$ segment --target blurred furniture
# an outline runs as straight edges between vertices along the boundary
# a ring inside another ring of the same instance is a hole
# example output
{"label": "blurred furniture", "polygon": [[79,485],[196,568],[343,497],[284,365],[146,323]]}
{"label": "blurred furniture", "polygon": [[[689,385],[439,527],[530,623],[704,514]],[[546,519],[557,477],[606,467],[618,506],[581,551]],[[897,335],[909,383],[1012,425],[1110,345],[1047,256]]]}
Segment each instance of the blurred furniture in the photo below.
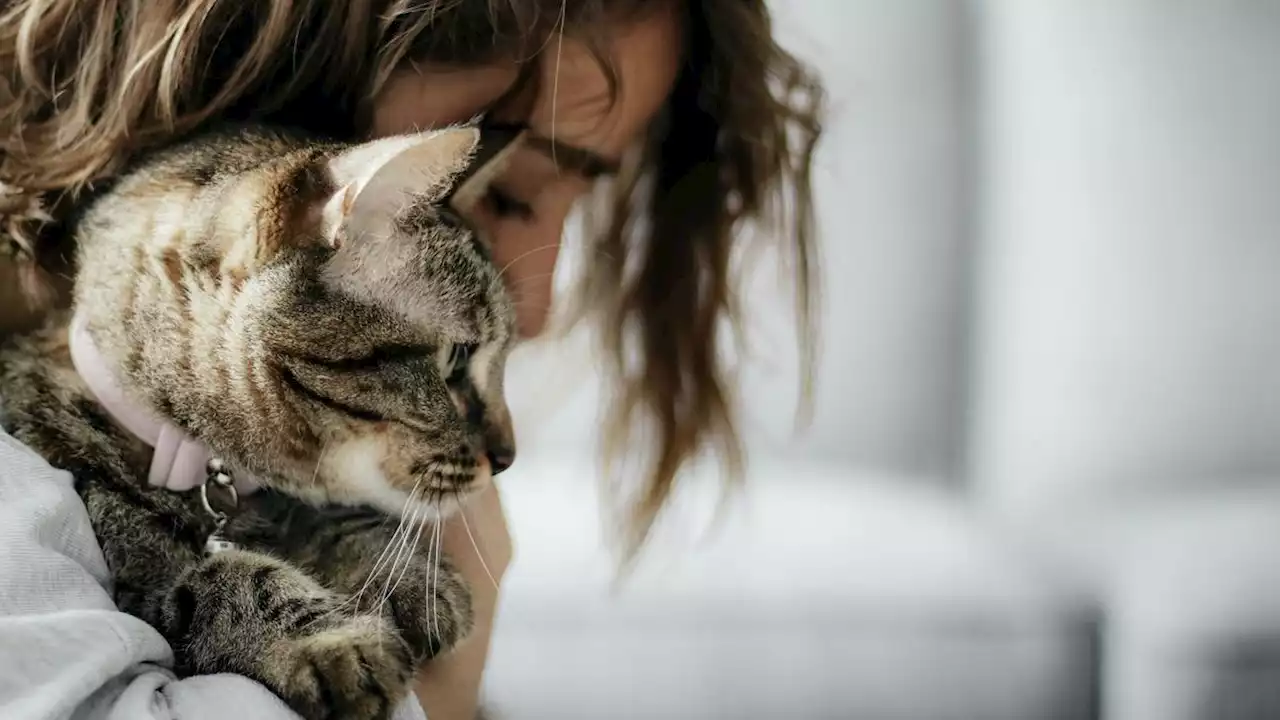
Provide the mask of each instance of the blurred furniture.
{"label": "blurred furniture", "polygon": [[[1234,720],[1280,718],[1280,2],[807,0],[775,5],[789,44],[822,68],[831,84],[833,111],[818,177],[827,282],[825,341],[816,424],[804,436],[791,436],[794,358],[770,354],[744,378],[752,461],[746,494],[710,526],[712,470],[695,471],[683,503],[634,577],[614,591],[592,466],[597,389],[588,353],[566,370],[566,355],[529,349],[518,359],[508,386],[536,390],[516,397],[523,456],[503,479],[518,547],[495,643],[487,693],[504,718],[832,718],[938,720]],[[786,348],[788,309],[765,271],[750,290],[763,348]]]}

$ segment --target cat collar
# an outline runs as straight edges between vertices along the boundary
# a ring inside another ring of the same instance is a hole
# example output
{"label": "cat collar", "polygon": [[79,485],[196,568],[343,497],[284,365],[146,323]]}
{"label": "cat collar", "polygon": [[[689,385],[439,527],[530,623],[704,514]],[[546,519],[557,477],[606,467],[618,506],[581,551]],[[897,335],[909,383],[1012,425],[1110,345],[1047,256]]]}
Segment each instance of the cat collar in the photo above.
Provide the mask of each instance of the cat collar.
{"label": "cat collar", "polygon": [[160,418],[147,407],[132,400],[125,391],[88,331],[86,319],[78,313],[73,318],[69,333],[69,346],[73,365],[99,403],[121,426],[154,449],[148,477],[149,485],[182,492],[200,488],[203,494],[214,475],[220,476],[218,486],[234,489],[237,497],[251,493],[259,486],[254,479],[237,472],[233,480],[206,444],[194,438],[173,423]]}

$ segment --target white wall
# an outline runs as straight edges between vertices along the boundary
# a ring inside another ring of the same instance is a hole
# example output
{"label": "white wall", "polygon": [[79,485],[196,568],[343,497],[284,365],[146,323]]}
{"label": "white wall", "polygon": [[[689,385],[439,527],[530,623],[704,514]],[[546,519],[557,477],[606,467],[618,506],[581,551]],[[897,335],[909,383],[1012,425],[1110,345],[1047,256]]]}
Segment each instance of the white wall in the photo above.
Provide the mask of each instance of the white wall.
{"label": "white wall", "polygon": [[1093,497],[1129,489],[1272,477],[1280,467],[1280,125],[1280,2],[1091,1],[986,2],[984,235],[974,473],[996,500],[1052,508],[1066,497]]}

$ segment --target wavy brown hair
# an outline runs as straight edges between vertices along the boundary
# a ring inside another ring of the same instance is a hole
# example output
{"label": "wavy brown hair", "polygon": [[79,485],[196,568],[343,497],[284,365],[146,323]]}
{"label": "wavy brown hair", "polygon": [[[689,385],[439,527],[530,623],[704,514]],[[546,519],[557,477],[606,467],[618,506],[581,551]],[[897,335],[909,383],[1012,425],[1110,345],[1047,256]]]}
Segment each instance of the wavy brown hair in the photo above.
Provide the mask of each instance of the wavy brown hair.
{"label": "wavy brown hair", "polygon": [[[0,16],[0,239],[27,263],[0,267],[0,282],[17,272],[29,302],[38,310],[51,304],[70,255],[63,223],[83,192],[115,174],[136,154],[225,118],[275,120],[338,136],[356,133],[372,99],[395,68],[414,59],[465,65],[532,58],[557,30],[603,47],[601,30],[655,4],[641,0],[153,0],[6,0]],[[647,537],[685,462],[711,449],[738,475],[741,459],[725,359],[725,332],[742,328],[734,281],[748,224],[764,223],[768,231],[749,235],[774,241],[794,273],[806,395],[815,339],[816,265],[810,177],[812,159],[820,133],[822,90],[814,73],[777,44],[764,0],[680,0],[685,12],[686,54],[673,93],[629,171],[602,189],[589,209],[591,257],[578,297],[580,313],[597,320],[620,394],[609,403],[608,449],[650,444],[656,450],[645,481],[631,498],[626,548],[633,553]]]}

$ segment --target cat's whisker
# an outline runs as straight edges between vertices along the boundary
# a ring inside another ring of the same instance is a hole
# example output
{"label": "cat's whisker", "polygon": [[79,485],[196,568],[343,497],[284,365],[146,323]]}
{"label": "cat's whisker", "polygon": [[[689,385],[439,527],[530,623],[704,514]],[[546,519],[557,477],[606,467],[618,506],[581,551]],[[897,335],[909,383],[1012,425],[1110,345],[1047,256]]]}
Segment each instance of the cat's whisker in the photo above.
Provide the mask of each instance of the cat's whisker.
{"label": "cat's whisker", "polygon": [[[405,546],[404,563],[398,574],[395,574],[395,582],[385,589],[378,603],[378,613],[381,614],[385,604],[394,593],[412,565],[413,556],[419,546],[422,534],[426,524],[425,520],[419,523],[419,514],[423,512],[420,507],[415,511],[414,522],[416,528],[412,542]],[[391,574],[387,578],[390,580]]]}
{"label": "cat's whisker", "polygon": [[411,501],[417,496],[420,486],[422,495],[410,510],[408,519],[401,524],[407,531],[399,535],[399,542],[391,541],[398,546],[391,558],[391,566],[377,602],[378,613],[381,613],[389,599],[407,574],[420,543],[430,509],[434,505],[437,520],[442,513],[440,498],[441,490],[433,487],[421,487],[427,476],[421,476],[415,485],[415,492],[411,494]]}
{"label": "cat's whisker", "polygon": [[394,583],[401,560],[405,554],[405,546],[414,532],[411,528],[411,524],[416,518],[416,509],[415,516],[410,518],[403,526],[406,530],[398,535],[395,540],[391,543],[395,548],[390,557],[387,570],[383,579],[381,588],[377,593],[376,599],[370,603],[380,613],[390,592],[391,587]]}
{"label": "cat's whisker", "polygon": [[[402,576],[411,563],[413,552],[420,537],[423,523],[421,522],[425,509],[422,503],[417,503],[412,508],[410,517],[401,526],[407,529],[401,535],[388,572],[377,602],[378,612],[381,612],[393,589],[394,584],[398,584],[397,572]],[[410,543],[410,536],[414,537],[413,544]],[[400,567],[403,560],[404,566]]]}
{"label": "cat's whisker", "polygon": [[[559,29],[556,34],[557,40],[557,45],[551,97],[551,115],[550,132],[551,140],[555,140],[557,128],[557,117],[559,86],[564,37],[564,32],[567,20],[567,0],[562,0],[558,21]],[[555,150],[556,144],[552,143],[552,161],[559,171],[558,159]]]}
{"label": "cat's whisker", "polygon": [[485,555],[472,530],[467,519],[466,506],[461,506],[458,513],[468,537],[476,552],[482,568],[491,582],[496,591],[498,588],[498,583],[494,575],[486,562]]}
{"label": "cat's whisker", "polygon": [[319,615],[304,625],[302,629],[309,629],[333,618],[341,615],[351,609],[356,608],[357,598],[354,596],[349,596],[329,610]]}
{"label": "cat's whisker", "polygon": [[[560,242],[556,242],[533,248],[508,261],[498,272],[493,282],[500,283],[512,267],[518,262],[536,253],[559,249],[563,246]],[[602,248],[592,248],[592,254],[603,256],[612,260],[616,260],[616,256],[609,250]],[[540,279],[554,276],[553,272],[532,276]],[[529,280],[531,278],[523,278],[517,285]]]}
{"label": "cat's whisker", "polygon": [[510,289],[518,288],[533,282],[544,280],[550,278],[554,278],[554,272],[549,272],[545,273],[540,273],[520,278],[507,287]]}
{"label": "cat's whisker", "polygon": [[438,514],[434,529],[434,540],[435,550],[430,569],[434,574],[434,578],[429,584],[428,592],[429,602],[435,602],[435,608],[431,610],[429,614],[437,640],[441,637],[439,626],[439,604],[436,599],[439,589],[439,568],[441,559],[443,540],[443,521]]}
{"label": "cat's whisker", "polygon": [[533,248],[522,253],[507,262],[497,273],[496,279],[500,281],[511,267],[520,261],[537,253],[552,250],[558,250],[561,246],[560,242],[556,242]]}
{"label": "cat's whisker", "polygon": [[329,447],[329,440],[327,439],[322,443],[311,478],[310,483],[313,487],[316,484],[325,454]]}
{"label": "cat's whisker", "polygon": [[430,576],[431,578],[431,568],[436,552],[436,540],[437,528],[441,519],[437,517],[434,521],[426,543],[425,576],[423,580],[426,597],[425,600],[427,616],[428,618],[432,617],[436,609],[434,603],[434,596],[431,591]]}
{"label": "cat's whisker", "polygon": [[358,610],[361,600],[387,561],[391,549],[398,544],[397,540],[405,528],[403,517],[414,497],[419,493],[421,481],[415,486],[405,504],[406,510],[402,512],[402,518],[400,524],[387,543],[374,566],[370,571],[361,588],[328,611],[320,615],[308,623],[305,627],[309,628],[353,608]]}
{"label": "cat's whisker", "polygon": [[414,506],[414,500],[421,490],[422,479],[419,479],[407,498],[397,518],[397,526],[388,541],[370,574],[370,578],[375,577],[377,573],[388,560],[388,555],[402,533],[405,529],[405,519],[409,514]]}
{"label": "cat's whisker", "polygon": [[406,500],[401,512],[397,527],[391,536],[368,575],[365,582],[361,588],[355,595],[357,601],[362,598],[364,594],[377,577],[391,556],[392,548],[396,546],[401,534],[406,531],[405,518],[422,489],[423,478],[419,478]]}
{"label": "cat's whisker", "polygon": [[[511,291],[517,291],[523,286],[538,281],[554,277],[554,273],[542,273],[527,277],[523,277],[506,288],[509,294],[515,294]],[[517,296],[510,298],[513,310],[517,309],[530,300]]]}

